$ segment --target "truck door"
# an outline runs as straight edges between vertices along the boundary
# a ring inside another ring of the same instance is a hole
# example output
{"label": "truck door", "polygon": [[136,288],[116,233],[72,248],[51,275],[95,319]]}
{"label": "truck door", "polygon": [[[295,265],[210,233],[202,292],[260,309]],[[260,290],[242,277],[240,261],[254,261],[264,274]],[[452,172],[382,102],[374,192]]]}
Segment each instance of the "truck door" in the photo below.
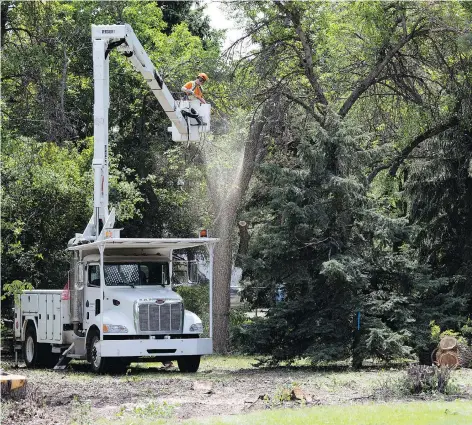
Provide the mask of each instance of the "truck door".
{"label": "truck door", "polygon": [[84,308],[84,321],[87,329],[95,322],[95,318],[101,311],[102,307],[102,303],[100,299],[100,266],[97,264],[89,264],[87,272],[87,286],[85,287]]}
{"label": "truck door", "polygon": [[53,297],[53,339],[57,342],[61,341],[62,335],[62,326],[61,303],[61,294],[54,294]]}
{"label": "truck door", "polygon": [[53,326],[55,313],[54,310],[54,295],[52,294],[47,294],[46,297],[46,339],[49,340],[53,340]]}
{"label": "truck door", "polygon": [[47,296],[49,295],[44,294],[40,294],[39,297],[39,303],[38,308],[39,306],[38,335],[38,339],[39,341],[43,341],[47,339],[47,334],[46,330],[47,326]]}

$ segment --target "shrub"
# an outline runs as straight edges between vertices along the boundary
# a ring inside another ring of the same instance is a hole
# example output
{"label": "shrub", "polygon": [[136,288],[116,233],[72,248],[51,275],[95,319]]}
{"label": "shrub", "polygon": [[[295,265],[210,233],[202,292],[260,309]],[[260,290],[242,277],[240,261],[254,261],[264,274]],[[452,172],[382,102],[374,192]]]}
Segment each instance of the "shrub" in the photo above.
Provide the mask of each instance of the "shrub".
{"label": "shrub", "polygon": [[406,392],[410,394],[431,393],[437,392],[449,394],[456,392],[450,381],[452,369],[445,367],[439,368],[435,366],[413,365],[408,368],[406,377],[403,382]]}
{"label": "shrub", "polygon": [[199,284],[190,286],[184,285],[175,287],[175,291],[183,298],[185,309],[195,313],[202,321],[204,331],[203,332],[203,337],[208,337],[209,333],[209,288],[208,284]]}
{"label": "shrub", "polygon": [[201,284],[199,285],[186,286],[182,285],[175,288],[176,292],[183,298],[185,309],[189,310],[201,317],[208,314],[209,310],[209,289],[208,284]]}

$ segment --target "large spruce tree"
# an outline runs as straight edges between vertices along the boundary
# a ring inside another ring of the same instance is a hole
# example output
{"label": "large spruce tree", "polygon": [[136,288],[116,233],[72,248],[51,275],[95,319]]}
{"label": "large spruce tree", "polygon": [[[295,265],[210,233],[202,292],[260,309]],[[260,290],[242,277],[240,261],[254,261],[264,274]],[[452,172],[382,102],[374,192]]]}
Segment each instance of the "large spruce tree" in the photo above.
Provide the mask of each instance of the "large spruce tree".
{"label": "large spruce tree", "polygon": [[[427,346],[430,319],[443,320],[451,327],[457,327],[466,316],[470,293],[460,289],[461,276],[441,273],[420,252],[420,244],[428,230],[412,213],[413,199],[405,194],[405,175],[425,141],[452,140],[451,133],[467,126],[466,100],[470,93],[470,48],[467,14],[459,3],[452,8],[402,2],[358,4],[297,3],[279,1],[272,4],[245,5],[248,32],[261,48],[250,55],[248,67],[259,71],[263,87],[258,94],[272,103],[274,90],[282,100],[276,129],[272,131],[262,154],[263,160],[244,219],[254,224],[245,267],[247,280],[246,297],[255,304],[269,307],[267,317],[242,330],[249,351],[267,354],[272,361],[288,360],[301,356],[310,356],[314,361],[352,357],[355,367],[367,356],[387,360],[408,355]],[[275,304],[276,292],[285,291],[285,300]]]}

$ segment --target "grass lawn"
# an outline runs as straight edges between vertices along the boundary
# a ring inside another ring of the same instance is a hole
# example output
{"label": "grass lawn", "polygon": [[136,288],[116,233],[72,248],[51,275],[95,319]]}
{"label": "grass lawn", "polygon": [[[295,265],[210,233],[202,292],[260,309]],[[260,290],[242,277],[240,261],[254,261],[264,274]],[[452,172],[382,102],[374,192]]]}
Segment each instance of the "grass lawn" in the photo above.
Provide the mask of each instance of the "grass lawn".
{"label": "grass lawn", "polygon": [[[260,411],[242,415],[236,415],[178,421],[174,418],[169,423],[169,420],[154,418],[133,418],[127,415],[117,422],[124,425],[151,425],[177,423],[184,425],[472,425],[472,401],[457,400],[450,402],[414,402],[340,406],[334,405],[295,409],[276,409],[268,411]],[[98,421],[98,424],[111,424],[107,421]]]}
{"label": "grass lawn", "polygon": [[455,401],[453,402],[420,402],[367,405],[335,406],[325,406],[294,410],[290,409],[282,409],[256,412],[246,415],[208,419],[200,421],[193,420],[182,422],[188,425],[234,425],[276,425],[280,424],[299,425],[425,425],[472,425],[472,401]]}

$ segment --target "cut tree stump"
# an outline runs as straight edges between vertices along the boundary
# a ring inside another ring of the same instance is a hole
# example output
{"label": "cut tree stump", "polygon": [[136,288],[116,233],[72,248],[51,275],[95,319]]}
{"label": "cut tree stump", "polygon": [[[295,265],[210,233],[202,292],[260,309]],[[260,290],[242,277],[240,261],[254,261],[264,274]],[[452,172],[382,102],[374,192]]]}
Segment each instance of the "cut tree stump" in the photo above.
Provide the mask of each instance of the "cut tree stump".
{"label": "cut tree stump", "polygon": [[4,371],[0,370],[0,377],[1,395],[2,399],[10,397],[15,398],[23,398],[26,394],[26,387],[27,379],[25,376],[13,374],[10,374]]}

